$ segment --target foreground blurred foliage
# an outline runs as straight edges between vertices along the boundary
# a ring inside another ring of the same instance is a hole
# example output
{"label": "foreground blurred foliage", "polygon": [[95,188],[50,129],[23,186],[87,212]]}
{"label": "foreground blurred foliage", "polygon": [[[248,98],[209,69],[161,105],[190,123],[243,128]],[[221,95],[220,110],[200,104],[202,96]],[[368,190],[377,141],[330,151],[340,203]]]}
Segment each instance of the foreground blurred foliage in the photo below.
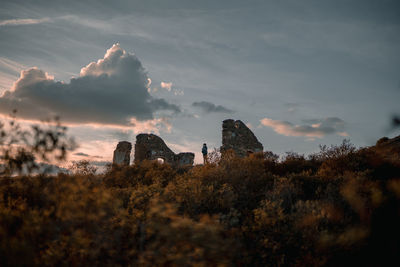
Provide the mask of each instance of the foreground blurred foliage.
{"label": "foreground blurred foliage", "polygon": [[281,162],[271,151],[240,159],[229,153],[221,159],[215,151],[209,165],[178,169],[155,162],[147,162],[127,167],[114,166],[103,174],[96,174],[85,161],[72,165],[73,174],[0,177],[0,266],[16,265],[53,266],[73,265],[92,266],[101,265],[124,266],[284,266],[386,266],[400,261],[400,162],[398,154],[388,155],[373,149],[357,149],[345,140],[340,146],[322,147],[319,153],[307,157],[289,152]]}
{"label": "foreground blurred foliage", "polygon": [[58,117],[48,121],[44,121],[40,124],[35,124],[28,127],[22,127],[16,118],[17,111],[15,109],[5,122],[0,121],[0,177],[3,176],[19,174],[19,175],[50,171],[51,163],[58,162],[65,160],[68,152],[76,148],[75,140],[67,136],[67,127],[61,125]]}

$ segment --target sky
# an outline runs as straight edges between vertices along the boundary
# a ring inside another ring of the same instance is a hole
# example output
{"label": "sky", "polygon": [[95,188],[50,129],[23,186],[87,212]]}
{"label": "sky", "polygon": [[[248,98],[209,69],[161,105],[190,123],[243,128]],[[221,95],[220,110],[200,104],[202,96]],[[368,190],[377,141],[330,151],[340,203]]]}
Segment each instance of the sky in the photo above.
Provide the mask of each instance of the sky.
{"label": "sky", "polygon": [[182,0],[112,1],[44,1],[2,0],[0,6],[0,115],[4,117],[16,107],[18,119],[33,122],[57,116],[69,127],[69,133],[80,145],[70,159],[89,159],[99,164],[112,159],[112,152],[118,142],[125,140],[134,143],[136,134],[152,132],[160,136],[174,152],[195,152],[195,163],[202,162],[201,149],[203,143],[207,143],[210,151],[221,146],[222,121],[229,118],[242,120],[255,134],[266,150],[282,155],[289,150],[307,155],[318,151],[320,144],[340,144],[345,137],[357,146],[370,146],[383,136],[393,137],[400,134],[399,130],[390,129],[390,117],[400,113],[400,2],[396,0],[371,1],[367,0],[245,1],[186,1]]}

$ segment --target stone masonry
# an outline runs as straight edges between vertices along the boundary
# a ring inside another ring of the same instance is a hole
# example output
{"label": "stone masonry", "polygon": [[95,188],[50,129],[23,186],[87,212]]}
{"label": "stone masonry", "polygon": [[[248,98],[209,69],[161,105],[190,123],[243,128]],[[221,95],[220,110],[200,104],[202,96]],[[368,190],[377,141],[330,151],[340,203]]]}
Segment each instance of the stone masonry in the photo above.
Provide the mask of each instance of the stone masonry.
{"label": "stone masonry", "polygon": [[155,160],[159,158],[163,159],[165,164],[166,163],[176,167],[180,166],[193,165],[194,161],[194,153],[188,152],[176,154],[169,148],[161,138],[156,135],[152,134],[140,134],[136,136],[135,153],[135,164],[144,160]]}
{"label": "stone masonry", "polygon": [[113,160],[113,164],[126,165],[126,166],[130,164],[130,157],[132,146],[133,145],[129,142],[125,141],[120,141],[122,142],[119,142],[115,150],[114,149]]}
{"label": "stone masonry", "polygon": [[249,154],[259,152],[263,152],[263,145],[258,141],[256,137],[253,133],[242,121],[238,120],[227,119],[223,121],[222,128],[222,145],[220,149],[222,155],[229,150],[233,150],[237,156],[242,157],[248,156]]}

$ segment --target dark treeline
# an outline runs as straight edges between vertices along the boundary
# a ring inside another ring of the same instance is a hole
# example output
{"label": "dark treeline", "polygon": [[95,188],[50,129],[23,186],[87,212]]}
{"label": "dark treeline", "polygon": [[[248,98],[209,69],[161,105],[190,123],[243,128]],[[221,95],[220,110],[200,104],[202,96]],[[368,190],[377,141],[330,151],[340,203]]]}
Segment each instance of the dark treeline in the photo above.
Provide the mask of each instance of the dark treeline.
{"label": "dark treeline", "polygon": [[278,161],[277,156],[269,152],[241,159],[228,153],[222,159],[214,152],[210,164],[186,169],[174,169],[167,165],[154,162],[147,162],[123,168],[115,166],[103,174],[95,175],[85,164],[75,166],[74,174],[53,176],[39,175],[35,176],[5,177],[0,179],[0,266],[17,265],[76,265],[191,266],[341,266],[345,265],[364,266],[386,266],[399,261],[400,223],[400,155],[375,148],[357,149],[347,141],[338,146],[322,147],[319,153],[307,157],[289,152],[284,160]]}

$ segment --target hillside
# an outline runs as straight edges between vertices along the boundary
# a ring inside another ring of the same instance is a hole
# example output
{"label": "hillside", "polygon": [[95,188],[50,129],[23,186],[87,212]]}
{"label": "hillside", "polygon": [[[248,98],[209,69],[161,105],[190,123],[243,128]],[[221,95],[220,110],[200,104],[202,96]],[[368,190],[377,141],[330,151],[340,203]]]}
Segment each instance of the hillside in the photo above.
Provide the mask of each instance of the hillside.
{"label": "hillside", "polygon": [[[282,162],[271,152],[257,153],[245,158],[238,158],[228,151],[222,160],[216,152],[210,156],[211,164],[189,168],[173,168],[166,164],[149,161],[125,167],[115,166],[102,175],[93,175],[83,166],[77,168],[74,175],[7,177],[0,178],[0,266],[19,265],[67,265],[90,266],[102,265],[179,266],[341,266],[345,265],[372,266],[387,266],[399,260],[400,236],[400,157],[385,157],[377,148],[357,149],[348,142],[344,142],[340,146],[322,147],[320,152],[307,157],[290,152]],[[392,144],[397,144],[398,137],[385,142],[385,148]]]}

